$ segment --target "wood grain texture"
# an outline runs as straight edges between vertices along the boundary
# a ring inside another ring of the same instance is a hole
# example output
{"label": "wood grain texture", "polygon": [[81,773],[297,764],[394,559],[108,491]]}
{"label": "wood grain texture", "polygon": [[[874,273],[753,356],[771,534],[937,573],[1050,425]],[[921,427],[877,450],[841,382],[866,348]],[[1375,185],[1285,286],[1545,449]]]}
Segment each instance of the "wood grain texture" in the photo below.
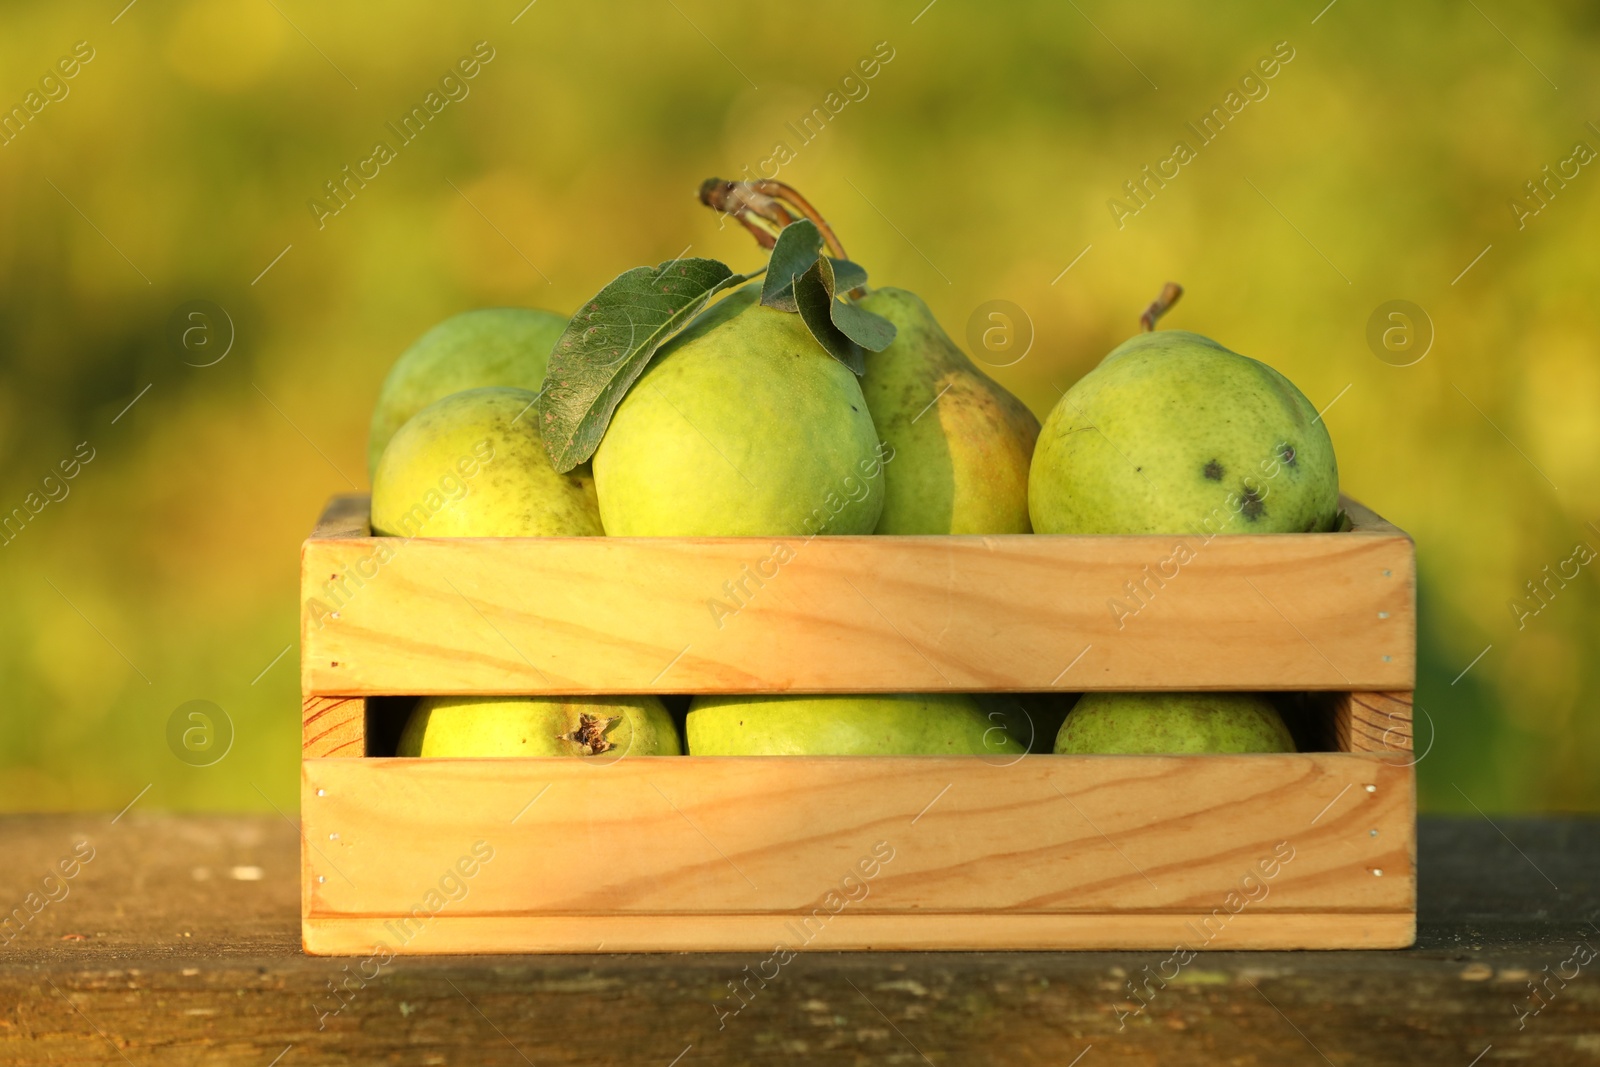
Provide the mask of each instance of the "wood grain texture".
{"label": "wood grain texture", "polygon": [[[426,924],[415,924],[413,938],[401,951],[413,954],[481,954],[722,951],[770,954],[778,944],[798,953],[811,946],[832,951],[1065,951],[1111,950],[1171,952],[1179,944],[1194,950],[1404,949],[1415,942],[1415,915],[1400,912],[1252,913],[1247,910],[1222,921],[1202,913],[1064,914],[842,914],[803,928],[794,917],[766,915],[607,916],[597,921],[588,917],[442,915]],[[304,949],[312,955],[370,956],[380,943],[392,949],[401,943],[394,920],[367,917],[307,919],[303,933]]]}
{"label": "wood grain texture", "polygon": [[1338,534],[1246,535],[1213,538],[1016,536],[983,537],[403,539],[351,536],[348,514],[334,536],[307,540],[302,553],[302,684],[311,695],[519,693],[860,692],[1190,689],[1408,690],[1415,675],[1414,553],[1410,539],[1386,524]]}
{"label": "wood grain texture", "polygon": [[[1414,913],[1414,771],[1395,757],[1301,753],[1281,756],[1143,757],[1027,757],[1009,764],[972,757],[720,757],[632,758],[600,766],[577,760],[306,760],[302,767],[306,919],[387,919],[422,913],[425,926],[458,928],[449,938],[416,937],[405,951],[574,951],[606,941],[641,949],[764,949],[775,925],[810,915],[851,915],[859,935],[838,948],[1083,947],[1116,943],[1116,934],[1097,935],[1090,917],[1158,916],[1117,930],[1165,938],[1178,923],[1227,911],[1240,894],[1258,894],[1238,913],[1320,915],[1322,922],[1238,926],[1235,947],[1343,947],[1393,944]],[[371,929],[337,924],[307,927],[307,948],[351,942],[318,939],[317,931]],[[1037,923],[1032,945],[1023,946],[1024,916],[1077,917]],[[456,920],[517,917],[539,922],[459,925]],[[1375,927],[1340,916],[1391,916]],[[444,885],[460,899],[427,902]],[[464,858],[473,875],[454,875]]]}
{"label": "wood grain texture", "polygon": [[302,755],[306,758],[329,757],[360,757],[365,755],[366,719],[367,699],[307,696],[303,698],[302,715]]}
{"label": "wood grain texture", "polygon": [[1334,706],[1333,723],[1336,747],[1343,752],[1409,752],[1413,749],[1412,692],[1353,692],[1338,695]]}

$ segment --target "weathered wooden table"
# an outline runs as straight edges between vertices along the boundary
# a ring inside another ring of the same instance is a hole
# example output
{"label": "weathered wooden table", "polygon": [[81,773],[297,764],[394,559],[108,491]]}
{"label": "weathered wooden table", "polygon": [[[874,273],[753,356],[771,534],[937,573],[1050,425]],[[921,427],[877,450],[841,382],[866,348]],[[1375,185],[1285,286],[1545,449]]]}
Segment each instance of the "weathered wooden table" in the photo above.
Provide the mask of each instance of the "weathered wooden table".
{"label": "weathered wooden table", "polygon": [[298,831],[280,817],[142,817],[136,811],[115,822],[95,814],[0,818],[0,908],[19,909],[0,930],[0,1063],[254,1064],[624,1064],[787,1063],[1072,1064],[1176,1062],[1382,1064],[1600,1063],[1600,819],[1424,819],[1421,828],[1419,945],[1408,952],[1205,953],[1135,1000],[1125,982],[1159,966],[1168,953],[802,954],[731,1014],[730,987],[756,959],[730,955],[403,958],[334,994],[359,961],[302,956],[298,940]]}

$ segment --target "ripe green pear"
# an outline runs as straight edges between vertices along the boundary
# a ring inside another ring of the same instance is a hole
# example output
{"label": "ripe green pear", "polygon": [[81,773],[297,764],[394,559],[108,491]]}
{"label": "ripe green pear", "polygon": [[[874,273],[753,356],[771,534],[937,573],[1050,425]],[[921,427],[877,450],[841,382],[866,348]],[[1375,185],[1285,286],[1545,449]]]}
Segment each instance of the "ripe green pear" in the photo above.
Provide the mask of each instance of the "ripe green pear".
{"label": "ripe green pear", "polygon": [[1066,754],[1146,754],[1279,753],[1296,751],[1293,739],[1278,711],[1266,697],[1257,693],[1202,692],[1097,692],[1085,694],[1067,717],[1056,740],[1054,752]]}
{"label": "ripe green pear", "polygon": [[697,696],[691,704],[686,731],[690,755],[985,755],[1022,754],[1025,748],[985,714],[976,699],[960,694],[908,694],[904,695],[818,696]]}
{"label": "ripe green pear", "polygon": [[370,520],[375,534],[406,537],[519,536],[578,536],[603,534],[592,477],[586,465],[561,475],[552,469],[536,426],[535,392],[510,388],[482,388],[454,394],[424,408],[398,431],[385,451],[373,479]]}
{"label": "ripe green pear", "polygon": [[861,308],[889,319],[898,328],[894,341],[882,352],[866,354],[862,390],[879,435],[893,450],[893,461],[885,469],[885,501],[876,532],[882,534],[1002,534],[1031,532],[1028,508],[1028,471],[1040,424],[1023,403],[981,371],[949,337],[920,298],[903,289],[885,287],[871,291],[858,302]]}
{"label": "ripe green pear", "polygon": [[1028,484],[1033,531],[1050,534],[1217,534],[1327,531],[1334,528],[1338,513],[1338,471],[1331,440],[1313,405],[1289,380],[1265,364],[1232,352],[1204,337],[1180,330],[1140,334],[1117,348],[1067,392],[1047,418],[1034,455]]}
{"label": "ripe green pear", "polygon": [[604,757],[608,762],[626,756],[682,755],[681,740],[664,705],[654,696],[555,698],[513,697],[432,697],[422,698],[405,725],[396,753],[401,756],[444,757],[526,757],[541,756]]}
{"label": "ripe green pear", "polygon": [[399,357],[387,375],[372,414],[368,452],[369,476],[375,473],[383,451],[394,434],[421,409],[450,394],[480,387],[503,386],[539,391],[545,375],[548,356],[567,325],[566,318],[544,310],[520,308],[495,308],[470,311],[450,317],[431,328]]}
{"label": "ripe green pear", "polygon": [[601,516],[611,536],[779,536],[872,533],[883,504],[883,458],[870,414],[853,372],[829,356],[811,336],[799,315],[761,306],[757,287],[745,287],[713,306],[663,347],[618,406],[592,461]]}

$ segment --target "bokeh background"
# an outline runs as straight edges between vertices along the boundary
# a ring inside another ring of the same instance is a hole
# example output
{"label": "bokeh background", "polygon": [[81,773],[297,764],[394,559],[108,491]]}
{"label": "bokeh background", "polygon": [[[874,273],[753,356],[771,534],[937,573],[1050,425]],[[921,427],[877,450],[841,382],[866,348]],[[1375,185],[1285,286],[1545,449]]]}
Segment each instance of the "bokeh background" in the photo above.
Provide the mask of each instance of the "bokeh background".
{"label": "bokeh background", "polygon": [[[919,291],[957,338],[986,301],[1010,300],[1032,319],[1033,348],[994,375],[1044,416],[1063,389],[1135,328],[1137,314],[1169,277],[1189,290],[1164,325],[1201,331],[1285,371],[1327,415],[1347,491],[1414,534],[1421,566],[1420,789],[1427,810],[1600,809],[1600,560],[1538,603],[1526,589],[1585,544],[1600,551],[1600,162],[1563,162],[1600,149],[1600,9],[1589,3],[1306,1],[1255,5],[1077,2],[739,5],[693,0],[327,5],[295,0],[110,0],[90,4],[8,3],[0,10],[0,106],[20,106],[79,41],[94,55],[0,149],[0,512],[19,506],[84,442],[93,457],[0,553],[0,809],[120,808],[148,784],[150,808],[293,810],[298,789],[297,548],[329,494],[365,487],[364,436],[377,387],[394,356],[439,318],[475,306],[522,304],[569,311],[622,269],[694,252],[750,269],[758,250],[693,200],[700,180],[757,169],[781,141],[794,153],[778,173],[818,203],[875,279]],[[494,53],[470,87],[322,226],[308,205],[482,40]],[[236,738],[219,764],[191,768],[169,752],[165,730],[173,708],[199,698],[226,709]],[[1422,307],[1435,335],[1420,362],[1378,357],[1366,338],[1369,317],[1392,299]],[[173,313],[195,299],[215,302],[232,320],[234,341],[219,363],[169,342]],[[1185,127],[1211,111],[1275,46],[1294,55],[1211,144]],[[1122,189],[1183,138],[1198,154],[1140,207]],[[808,144],[791,129],[833,92],[849,101]],[[869,82],[840,84],[873,53],[893,55]],[[1530,199],[1547,166],[1570,176]]]}

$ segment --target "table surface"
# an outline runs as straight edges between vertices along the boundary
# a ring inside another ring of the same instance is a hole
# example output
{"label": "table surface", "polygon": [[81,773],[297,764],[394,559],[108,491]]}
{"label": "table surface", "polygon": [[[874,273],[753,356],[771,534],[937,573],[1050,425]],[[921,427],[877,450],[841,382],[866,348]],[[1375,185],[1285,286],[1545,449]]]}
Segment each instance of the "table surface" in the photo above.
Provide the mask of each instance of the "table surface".
{"label": "table surface", "polygon": [[[118,819],[92,814],[0,817],[0,908],[40,906],[0,955],[0,1063],[188,1064],[638,1064],[687,1067],[708,1063],[1102,1064],[1174,1062],[1385,1064],[1600,1063],[1600,820],[1589,818],[1424,818],[1420,824],[1418,946],[1399,952],[1201,953],[1139,1011],[1124,983],[1166,953],[808,953],[796,957],[736,1014],[718,1015],[733,1003],[727,986],[758,958],[733,954],[401,958],[339,1000],[331,990],[358,961],[303,956],[298,940],[298,829],[279,816],[142,816],[135,812]],[[70,880],[45,879],[81,840],[94,850]]]}

